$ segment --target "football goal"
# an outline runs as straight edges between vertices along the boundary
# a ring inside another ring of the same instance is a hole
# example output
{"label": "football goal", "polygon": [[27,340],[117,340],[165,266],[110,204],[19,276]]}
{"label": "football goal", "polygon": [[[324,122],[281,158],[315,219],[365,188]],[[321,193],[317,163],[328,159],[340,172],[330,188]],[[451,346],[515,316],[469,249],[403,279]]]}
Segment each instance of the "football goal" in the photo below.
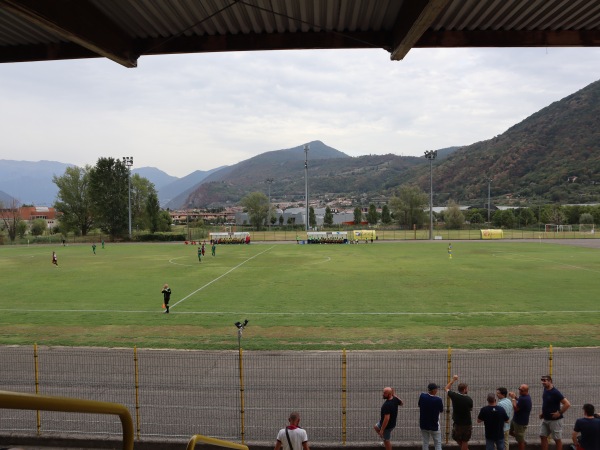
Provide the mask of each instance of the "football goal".
{"label": "football goal", "polygon": [[549,224],[545,224],[545,231],[546,233],[551,232],[571,232],[572,230],[572,225],[565,225]]}

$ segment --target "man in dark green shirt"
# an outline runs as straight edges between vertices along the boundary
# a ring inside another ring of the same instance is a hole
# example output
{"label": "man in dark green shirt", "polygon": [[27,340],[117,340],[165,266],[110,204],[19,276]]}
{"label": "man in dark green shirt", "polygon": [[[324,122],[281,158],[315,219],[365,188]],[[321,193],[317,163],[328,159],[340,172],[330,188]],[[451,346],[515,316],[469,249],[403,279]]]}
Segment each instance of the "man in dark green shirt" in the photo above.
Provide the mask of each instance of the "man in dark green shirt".
{"label": "man in dark green shirt", "polygon": [[451,390],[452,384],[458,380],[458,375],[454,375],[452,379],[447,385],[445,389],[452,402],[453,410],[452,418],[453,422],[452,437],[457,443],[461,450],[468,450],[468,443],[472,434],[472,423],[471,412],[473,408],[473,401],[468,394],[468,385],[465,383],[459,383],[457,393]]}

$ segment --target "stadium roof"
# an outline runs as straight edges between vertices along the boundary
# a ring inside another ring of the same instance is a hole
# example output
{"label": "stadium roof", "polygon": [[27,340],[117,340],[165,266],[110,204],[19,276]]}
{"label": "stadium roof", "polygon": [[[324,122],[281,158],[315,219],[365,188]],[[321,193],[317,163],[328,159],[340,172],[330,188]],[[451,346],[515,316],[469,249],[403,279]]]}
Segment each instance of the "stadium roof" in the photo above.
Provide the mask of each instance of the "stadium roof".
{"label": "stadium roof", "polygon": [[600,0],[0,0],[0,62],[42,61],[102,57],[108,58],[126,67],[137,67],[139,57],[147,55],[262,50],[381,48],[389,52],[392,60],[402,60],[412,48],[433,47],[477,47],[600,46]]}

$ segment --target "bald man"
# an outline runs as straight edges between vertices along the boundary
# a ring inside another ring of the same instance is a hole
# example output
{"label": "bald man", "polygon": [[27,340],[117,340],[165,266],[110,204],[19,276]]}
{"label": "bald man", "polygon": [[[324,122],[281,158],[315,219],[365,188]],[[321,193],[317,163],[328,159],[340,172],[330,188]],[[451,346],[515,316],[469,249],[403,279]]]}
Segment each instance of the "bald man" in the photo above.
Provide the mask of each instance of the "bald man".
{"label": "bald man", "polygon": [[394,390],[390,387],[384,387],[382,395],[383,399],[385,400],[381,408],[380,420],[374,427],[374,429],[379,436],[383,439],[384,445],[386,450],[391,450],[392,448],[390,438],[391,440],[391,431],[395,428],[397,421],[398,407],[403,405],[403,401],[394,394]]}
{"label": "bald man", "polygon": [[300,416],[298,412],[292,412],[288,419],[289,425],[279,431],[276,439],[275,450],[310,450],[308,443],[308,439],[306,431],[299,426]]}

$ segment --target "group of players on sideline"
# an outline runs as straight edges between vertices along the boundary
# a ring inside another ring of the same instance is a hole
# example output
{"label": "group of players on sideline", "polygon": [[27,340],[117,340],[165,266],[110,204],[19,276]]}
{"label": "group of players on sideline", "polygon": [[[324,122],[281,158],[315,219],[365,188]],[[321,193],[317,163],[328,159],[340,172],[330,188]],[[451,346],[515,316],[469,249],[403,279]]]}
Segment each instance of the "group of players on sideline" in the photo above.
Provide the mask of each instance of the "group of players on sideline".
{"label": "group of players on sideline", "polygon": [[[528,385],[522,384],[518,390],[518,395],[502,387],[497,388],[495,393],[487,394],[487,405],[481,408],[477,416],[477,423],[484,423],[486,450],[508,450],[510,436],[514,437],[518,445],[518,450],[525,450],[525,435],[528,427],[532,404]],[[556,445],[556,450],[562,450],[563,414],[570,408],[570,402],[553,384],[551,375],[543,375],[540,380],[543,386],[542,411],[539,416],[542,421],[540,427],[541,450],[548,450],[548,439],[551,435]],[[457,391],[452,391],[452,386],[458,379],[458,374],[444,387],[453,405],[452,421],[452,439],[456,441],[461,450],[467,450],[472,433],[472,418],[473,400],[468,394],[468,384],[459,382]],[[439,416],[443,411],[443,400],[437,395],[439,387],[436,383],[429,383],[426,392],[421,393],[418,402],[420,413],[420,426],[422,437],[422,450],[428,450],[430,441],[433,440],[435,450],[441,450],[442,446]],[[600,450],[600,416],[596,414],[593,405],[587,403],[583,405],[583,417],[576,420],[572,434],[572,450]],[[391,450],[391,432],[397,425],[398,408],[404,404],[391,387],[384,387],[383,392],[384,403],[381,408],[380,420],[373,428],[383,441],[386,450]],[[275,450],[309,450],[307,432],[299,427],[300,413],[292,412],[289,417],[289,425],[278,432],[276,440]]]}

